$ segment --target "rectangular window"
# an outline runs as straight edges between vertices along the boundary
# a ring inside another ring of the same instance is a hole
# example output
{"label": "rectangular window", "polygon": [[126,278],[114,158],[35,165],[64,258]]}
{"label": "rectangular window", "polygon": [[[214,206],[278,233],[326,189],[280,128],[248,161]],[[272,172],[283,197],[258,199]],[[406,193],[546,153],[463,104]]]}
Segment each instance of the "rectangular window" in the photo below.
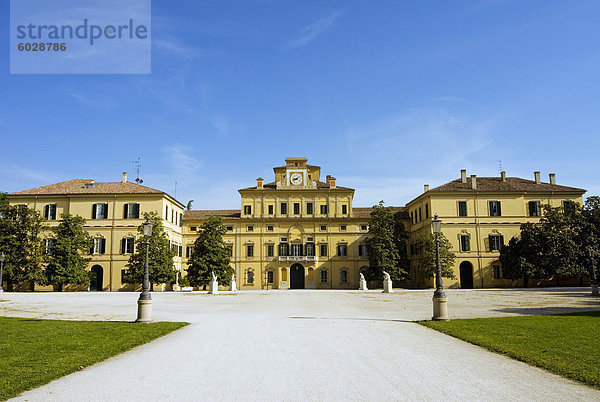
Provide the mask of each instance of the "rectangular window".
{"label": "rectangular window", "polygon": [[273,215],[274,211],[274,206],[272,205],[268,205],[268,213],[269,215]]}
{"label": "rectangular window", "polygon": [[338,256],[347,256],[347,245],[343,244],[337,246]]}
{"label": "rectangular window", "polygon": [[466,252],[470,251],[470,237],[467,235],[462,235],[460,236],[461,244],[461,251]]}
{"label": "rectangular window", "polygon": [[250,232],[252,232],[254,228],[253,227],[252,225],[248,225],[247,227],[247,231]]}
{"label": "rectangular window", "polygon": [[341,270],[340,275],[340,282],[343,283],[348,283],[348,271],[344,269],[345,270]]}
{"label": "rectangular window", "polygon": [[346,225],[340,225],[340,231],[346,231],[347,227]]}
{"label": "rectangular window", "polygon": [[300,203],[294,203],[293,206],[294,214],[296,215],[300,214]]}
{"label": "rectangular window", "polygon": [[169,218],[169,207],[167,206],[165,206],[165,220],[168,220]]}
{"label": "rectangular window", "polygon": [[44,241],[45,247],[45,251],[46,255],[52,255],[52,250],[54,246],[55,242],[55,239],[45,239]]}
{"label": "rectangular window", "polygon": [[287,203],[281,203],[280,206],[280,210],[282,215],[288,214],[287,213]]}
{"label": "rectangular window", "polygon": [[500,201],[489,201],[489,216],[501,216],[501,205]]}
{"label": "rectangular window", "polygon": [[227,226],[226,229],[228,231],[233,231],[233,226]]}
{"label": "rectangular window", "polygon": [[467,202],[465,201],[458,201],[458,213],[459,217],[466,217],[467,215]]}
{"label": "rectangular window", "polygon": [[358,248],[358,255],[361,256],[367,256],[367,250],[366,245],[359,245]]}
{"label": "rectangular window", "polygon": [[134,245],[135,239],[133,238],[124,238],[122,239],[121,252],[123,254],[132,254],[134,250]]}
{"label": "rectangular window", "polygon": [[179,213],[179,227],[183,227],[183,214],[181,213]]}
{"label": "rectangular window", "polygon": [[328,271],[326,270],[321,270],[320,273],[320,279],[321,283],[327,283],[328,281]]}
{"label": "rectangular window", "polygon": [[429,204],[425,204],[425,219],[428,219],[429,217]]}
{"label": "rectangular window", "polygon": [[274,271],[267,271],[267,283],[269,284],[273,284],[274,282]]}
{"label": "rectangular window", "polygon": [[496,279],[502,279],[502,273],[501,266],[497,264],[493,265],[493,278]]}
{"label": "rectangular window", "polygon": [[183,247],[182,245],[178,245],[178,256],[181,257],[183,256]]}
{"label": "rectangular window", "polygon": [[311,202],[307,202],[306,207],[306,213],[310,215],[313,214],[313,203]]}
{"label": "rectangular window", "polygon": [[288,243],[280,243],[279,246],[279,256],[288,256]]}
{"label": "rectangular window", "polygon": [[244,214],[247,215],[251,215],[251,211],[252,209],[251,205],[244,205]]}
{"label": "rectangular window", "polygon": [[529,216],[533,217],[537,217],[541,216],[541,210],[540,201],[530,201],[528,202],[529,210]]}
{"label": "rectangular window", "polygon": [[247,245],[247,257],[253,257],[254,255],[254,246],[252,245]]}
{"label": "rectangular window", "polygon": [[315,250],[314,243],[306,243],[305,248],[305,252],[306,256],[315,256]]}
{"label": "rectangular window", "polygon": [[418,222],[422,221],[422,211],[421,207],[419,207],[418,212]]}
{"label": "rectangular window", "polygon": [[267,256],[269,257],[273,257],[274,255],[274,245],[272,244],[268,244],[267,247]]}
{"label": "rectangular window", "polygon": [[294,256],[301,256],[303,255],[302,250],[302,244],[292,244],[291,247],[291,255]]}
{"label": "rectangular window", "polygon": [[501,235],[489,235],[489,241],[490,251],[500,251],[500,249],[503,244],[503,236]]}
{"label": "rectangular window", "polygon": [[344,215],[348,213],[347,210],[347,204],[346,206],[345,204],[341,206],[342,211],[342,215],[343,213]]}
{"label": "rectangular window", "polygon": [[271,231],[272,232],[274,228],[272,228],[274,227],[270,225],[268,226],[267,227],[267,231]]}
{"label": "rectangular window", "polygon": [[327,226],[325,225],[321,225],[320,228],[321,231],[325,231],[327,230]]}
{"label": "rectangular window", "polygon": [[44,218],[47,220],[56,220],[56,204],[49,204],[45,206],[44,213]]}
{"label": "rectangular window", "polygon": [[189,258],[191,257],[193,253],[194,247],[192,244],[191,246],[187,246],[186,249],[186,257]]}
{"label": "rectangular window", "polygon": [[105,254],[105,250],[106,240],[105,238],[94,238],[93,241],[92,254],[98,255],[103,254]]}
{"label": "rectangular window", "polygon": [[326,244],[320,244],[320,256],[324,256],[323,257],[328,255],[327,251],[328,247],[328,245]]}
{"label": "rectangular window", "polygon": [[326,215],[327,213],[327,205],[320,205],[320,214],[322,215]]}
{"label": "rectangular window", "polygon": [[368,228],[367,225],[361,225],[360,228],[361,231],[367,231]]}
{"label": "rectangular window", "polygon": [[192,231],[196,231],[197,229],[197,227],[193,226],[191,226],[189,230]]}
{"label": "rectangular window", "polygon": [[564,213],[564,214],[568,215],[569,214],[573,211],[573,201],[568,200],[564,200],[563,202],[562,200],[562,205]]}
{"label": "rectangular window", "polygon": [[93,204],[92,217],[92,219],[107,219],[108,217],[108,204]]}
{"label": "rectangular window", "polygon": [[126,219],[137,219],[139,218],[140,208],[140,204],[136,203],[127,203],[129,204],[124,204],[124,213],[123,218]]}

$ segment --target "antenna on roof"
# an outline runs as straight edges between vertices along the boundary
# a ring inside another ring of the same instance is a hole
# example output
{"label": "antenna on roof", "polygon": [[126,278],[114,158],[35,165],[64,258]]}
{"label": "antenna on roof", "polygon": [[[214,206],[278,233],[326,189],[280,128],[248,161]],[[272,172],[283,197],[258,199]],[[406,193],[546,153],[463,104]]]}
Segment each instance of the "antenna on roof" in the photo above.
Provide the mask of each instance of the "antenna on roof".
{"label": "antenna on roof", "polygon": [[140,176],[141,158],[139,157],[138,156],[137,160],[132,161],[132,162],[136,168],[136,177],[135,182],[138,184],[142,184],[143,182],[143,181]]}
{"label": "antenna on roof", "polygon": [[499,164],[498,165],[499,172],[502,172],[503,171],[502,162],[501,160],[497,160],[495,161]]}

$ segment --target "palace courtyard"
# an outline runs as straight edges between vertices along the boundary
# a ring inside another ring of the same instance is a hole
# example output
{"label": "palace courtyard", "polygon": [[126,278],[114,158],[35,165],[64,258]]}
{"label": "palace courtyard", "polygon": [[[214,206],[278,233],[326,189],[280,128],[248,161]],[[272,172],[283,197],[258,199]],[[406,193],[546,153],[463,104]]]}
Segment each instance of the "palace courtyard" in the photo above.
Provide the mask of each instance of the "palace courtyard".
{"label": "palace courtyard", "polygon": [[[17,399],[26,400],[384,400],[599,400],[599,391],[418,325],[413,321],[430,319],[432,290],[397,290],[392,294],[382,294],[380,290],[356,291],[299,290],[295,291],[249,291],[208,295],[204,292],[180,293],[153,293],[154,319],[158,321],[186,321],[192,324],[157,340],[23,394]],[[589,296],[589,288],[519,290],[447,290],[450,318],[494,317],[599,310],[600,300]],[[0,316],[77,320],[135,321],[137,293],[4,293],[0,308]]]}

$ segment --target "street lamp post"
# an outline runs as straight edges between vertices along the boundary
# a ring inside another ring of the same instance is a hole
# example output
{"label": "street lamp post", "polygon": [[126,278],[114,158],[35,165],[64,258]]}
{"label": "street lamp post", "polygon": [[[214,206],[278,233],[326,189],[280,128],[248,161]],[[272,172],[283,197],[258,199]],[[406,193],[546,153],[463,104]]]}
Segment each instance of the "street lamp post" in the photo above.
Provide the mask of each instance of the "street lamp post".
{"label": "street lamp post", "polygon": [[588,248],[588,254],[590,259],[591,265],[591,285],[592,295],[596,296],[600,294],[599,292],[598,283],[595,267],[595,263],[592,252],[590,248]]}
{"label": "street lamp post", "polygon": [[146,218],[146,220],[143,224],[143,233],[145,237],[145,243],[146,249],[143,284],[142,291],[138,300],[138,313],[136,322],[143,322],[147,323],[152,321],[152,299],[149,290],[149,274],[148,270],[149,250],[149,240],[152,233],[152,224],[149,218]]}
{"label": "street lamp post", "polygon": [[433,313],[432,320],[448,320],[447,309],[447,299],[443,288],[440,258],[440,252],[439,248],[440,244],[441,225],[441,221],[436,213],[432,222],[432,228],[435,235],[436,247],[436,289],[433,296]]}
{"label": "street lamp post", "polygon": [[3,291],[3,265],[5,260],[5,256],[3,251],[0,255],[0,293],[4,292]]}

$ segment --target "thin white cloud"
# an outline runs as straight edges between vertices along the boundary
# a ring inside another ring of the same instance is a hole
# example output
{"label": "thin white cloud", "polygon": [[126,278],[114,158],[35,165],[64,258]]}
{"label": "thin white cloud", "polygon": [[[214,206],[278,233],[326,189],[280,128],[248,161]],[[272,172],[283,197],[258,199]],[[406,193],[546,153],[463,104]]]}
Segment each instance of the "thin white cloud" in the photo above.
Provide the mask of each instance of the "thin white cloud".
{"label": "thin white cloud", "polygon": [[295,38],[288,42],[286,47],[291,49],[303,47],[314,40],[319,36],[333,27],[336,22],[343,14],[342,10],[337,10],[324,17],[319,19],[311,24],[305,27]]}
{"label": "thin white cloud", "polygon": [[219,115],[220,116],[214,116],[210,119],[213,126],[217,131],[219,134],[223,135],[227,135],[230,133],[231,127],[229,120],[224,117]]}
{"label": "thin white cloud", "polygon": [[170,166],[172,171],[177,173],[176,176],[180,176],[186,178],[190,178],[196,175],[201,166],[201,162],[197,158],[193,156],[193,147],[182,144],[175,144],[162,147],[161,149],[165,162]]}

